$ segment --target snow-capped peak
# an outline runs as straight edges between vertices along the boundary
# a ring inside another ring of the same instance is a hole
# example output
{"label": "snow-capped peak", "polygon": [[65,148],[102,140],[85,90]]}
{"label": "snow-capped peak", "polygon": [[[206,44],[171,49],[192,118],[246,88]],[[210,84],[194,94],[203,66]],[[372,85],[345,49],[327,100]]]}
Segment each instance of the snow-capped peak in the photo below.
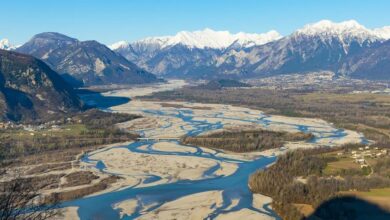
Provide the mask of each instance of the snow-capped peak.
{"label": "snow-capped peak", "polygon": [[277,32],[278,31],[272,30],[271,31],[264,33],[259,34],[255,34],[240,32],[236,34],[235,35],[237,39],[236,42],[237,43],[243,47],[249,47],[258,45],[262,45],[279,39],[283,37]]}
{"label": "snow-capped peak", "polygon": [[360,25],[357,21],[353,20],[350,20],[337,23],[333,22],[329,20],[321,20],[321,21],[314,23],[305,25],[302,29],[297,30],[297,32],[308,34],[330,33],[334,33],[337,34],[346,32],[357,31],[369,31],[364,26]]}
{"label": "snow-capped peak", "polygon": [[295,35],[318,36],[328,37],[332,37],[336,36],[343,39],[350,38],[356,39],[362,41],[369,39],[370,40],[376,40],[378,37],[374,34],[372,30],[368,29],[354,20],[345,21],[337,23],[333,22],[329,20],[322,20],[316,23],[305,25],[302,29],[298,29],[294,34]]}
{"label": "snow-capped peak", "polygon": [[331,37],[336,37],[340,38],[340,40],[344,41],[348,41],[352,39],[360,42],[360,43],[366,40],[374,41],[380,39],[372,30],[368,29],[354,20],[350,20],[337,23],[329,20],[322,20],[318,22],[306,25],[302,29],[298,29],[293,35],[294,36],[306,35],[307,36],[319,36],[324,38]]}
{"label": "snow-capped peak", "polygon": [[373,31],[376,35],[377,36],[386,40],[390,39],[390,26],[385,26],[381,28],[377,28],[373,29]]}
{"label": "snow-capped peak", "polygon": [[165,46],[169,46],[178,44],[182,44],[192,48],[224,48],[228,46],[232,43],[232,35],[227,31],[215,31],[207,28],[203,30],[191,32],[187,31],[182,31],[178,33],[174,36],[170,37]]}
{"label": "snow-capped peak", "polygon": [[8,39],[1,39],[0,42],[0,49],[8,50],[13,48],[14,47],[10,44]]}
{"label": "snow-capped peak", "polygon": [[240,32],[236,34],[232,34],[227,31],[215,31],[211,29],[207,28],[199,31],[188,32],[190,31],[182,31],[173,36],[153,37],[146,38],[132,43],[132,45],[148,44],[159,45],[160,48],[163,48],[180,44],[188,46],[190,48],[198,48],[203,49],[205,48],[222,49],[229,47],[233,43],[238,43],[244,47],[248,47],[257,45],[261,45],[281,38],[281,35],[277,32],[273,30],[266,33],[260,34],[252,34]]}
{"label": "snow-capped peak", "polygon": [[[283,38],[275,29],[265,33],[247,33],[241,32],[233,34],[228,31],[217,31],[207,28],[203,30],[193,31],[182,31],[172,36],[149,37],[130,43],[123,41],[118,42],[109,46],[111,49],[115,50],[128,47],[130,45],[134,48],[140,51],[147,50],[156,50],[180,44],[184,45],[190,48],[198,48],[202,49],[207,48],[220,49],[224,49],[232,45],[244,48],[261,45]],[[390,26],[374,29],[369,29],[354,20],[349,20],[341,22],[335,22],[328,20],[322,20],[318,22],[305,25],[303,28],[296,30],[290,37],[311,36],[318,36],[324,41],[336,39],[340,40],[347,49],[351,42],[357,42],[361,44],[365,42],[370,42],[381,41],[390,39]]]}
{"label": "snow-capped peak", "polygon": [[114,50],[122,48],[125,48],[130,45],[129,44],[127,41],[120,41],[118,42],[117,42],[108,46],[111,50]]}

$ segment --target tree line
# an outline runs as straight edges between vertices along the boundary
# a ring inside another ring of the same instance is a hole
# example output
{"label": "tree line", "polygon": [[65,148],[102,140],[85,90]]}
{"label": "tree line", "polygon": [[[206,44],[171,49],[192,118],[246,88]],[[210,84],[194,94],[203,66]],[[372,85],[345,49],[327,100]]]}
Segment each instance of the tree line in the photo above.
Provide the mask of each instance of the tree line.
{"label": "tree line", "polygon": [[137,118],[138,116],[128,114],[104,112],[99,110],[94,109],[79,114],[72,118],[70,123],[65,120],[58,120],[62,122],[56,124],[61,125],[59,126],[70,124],[79,124],[85,126],[85,128],[78,131],[69,133],[65,132],[58,132],[40,131],[34,132],[33,136],[26,135],[22,136],[19,136],[20,130],[8,131],[0,133],[0,159],[12,159],[16,157],[29,155],[38,153],[42,153],[47,151],[60,150],[72,148],[82,148],[113,143],[122,142],[135,139],[137,135],[121,130],[115,127],[115,124]]}
{"label": "tree line", "polygon": [[195,136],[196,137],[187,136],[182,138],[181,141],[183,144],[190,145],[194,145],[204,147],[228,150],[236,152],[244,152],[265,150],[275,148],[281,148],[286,141],[297,141],[308,140],[313,138],[313,134],[300,132],[292,133],[274,131],[259,129],[254,130],[234,131],[227,131],[215,132],[210,134]]}
{"label": "tree line", "polygon": [[321,149],[300,150],[292,151],[280,156],[274,165],[262,170],[255,172],[249,179],[249,185],[252,192],[259,193],[272,197],[274,199],[272,206],[283,219],[302,219],[303,217],[292,204],[297,203],[311,204],[315,208],[327,200],[331,198],[339,195],[338,192],[343,191],[355,190],[360,191],[368,191],[372,188],[379,188],[390,187],[390,179],[388,175],[383,175],[381,171],[389,169],[389,158],[383,158],[374,169],[374,174],[370,177],[358,175],[348,175],[340,177],[326,176],[323,172],[328,162],[333,159],[320,155],[323,153],[335,151],[335,149],[327,148],[319,148]]}

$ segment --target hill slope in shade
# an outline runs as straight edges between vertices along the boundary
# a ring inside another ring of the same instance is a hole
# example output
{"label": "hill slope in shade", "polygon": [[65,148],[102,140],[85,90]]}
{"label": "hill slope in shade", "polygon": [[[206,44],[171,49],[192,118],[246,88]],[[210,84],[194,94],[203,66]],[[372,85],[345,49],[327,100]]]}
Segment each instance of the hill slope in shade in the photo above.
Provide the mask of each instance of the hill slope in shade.
{"label": "hill slope in shade", "polygon": [[71,112],[75,112],[81,110],[82,104],[78,97],[71,86],[63,80],[64,79],[43,62],[31,56],[9,51],[0,50],[0,120],[22,121],[29,122],[39,120],[47,120],[53,118],[58,118],[58,114],[63,115]]}

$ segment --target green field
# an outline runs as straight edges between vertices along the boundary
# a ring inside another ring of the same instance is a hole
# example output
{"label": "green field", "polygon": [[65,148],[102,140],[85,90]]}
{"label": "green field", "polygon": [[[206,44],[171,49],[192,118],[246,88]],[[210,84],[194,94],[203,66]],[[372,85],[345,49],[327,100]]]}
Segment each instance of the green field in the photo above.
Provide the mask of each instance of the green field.
{"label": "green field", "polygon": [[338,158],[338,161],[330,162],[327,165],[323,172],[324,172],[325,175],[332,175],[337,174],[343,170],[348,169],[352,169],[361,170],[360,165],[354,162],[354,159],[350,158]]}
{"label": "green field", "polygon": [[389,197],[389,205],[390,203],[390,188],[382,188],[380,189],[371,189],[370,191],[366,192],[358,192],[357,194],[364,196],[376,196],[385,197]]}

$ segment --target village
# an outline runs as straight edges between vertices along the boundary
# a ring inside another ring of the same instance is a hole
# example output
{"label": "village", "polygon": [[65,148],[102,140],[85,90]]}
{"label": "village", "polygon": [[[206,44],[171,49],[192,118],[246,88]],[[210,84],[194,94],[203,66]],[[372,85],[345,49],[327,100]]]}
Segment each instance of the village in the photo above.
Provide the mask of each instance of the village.
{"label": "village", "polygon": [[39,124],[18,124],[11,121],[0,122],[0,132],[1,130],[14,129],[18,129],[23,130],[28,132],[32,132],[44,130],[58,131],[61,130],[62,126],[66,124],[81,124],[83,120],[72,118],[67,118],[63,120],[53,120],[45,123]]}
{"label": "village", "polygon": [[358,150],[352,150],[351,153],[350,157],[354,159],[355,159],[355,163],[359,164],[362,167],[360,168],[367,167],[368,165],[367,158],[377,158],[384,157],[388,155],[388,150],[386,149],[382,149],[378,147],[375,147],[371,148],[370,146],[366,146],[364,147],[359,147]]}
{"label": "village", "polygon": [[388,149],[384,148],[369,146],[365,146],[352,149],[346,149],[342,151],[337,151],[336,155],[337,161],[331,162],[328,164],[330,168],[334,168],[331,170],[336,170],[352,168],[357,169],[357,168],[366,169],[371,169],[376,163],[378,159],[388,157],[390,152]]}

